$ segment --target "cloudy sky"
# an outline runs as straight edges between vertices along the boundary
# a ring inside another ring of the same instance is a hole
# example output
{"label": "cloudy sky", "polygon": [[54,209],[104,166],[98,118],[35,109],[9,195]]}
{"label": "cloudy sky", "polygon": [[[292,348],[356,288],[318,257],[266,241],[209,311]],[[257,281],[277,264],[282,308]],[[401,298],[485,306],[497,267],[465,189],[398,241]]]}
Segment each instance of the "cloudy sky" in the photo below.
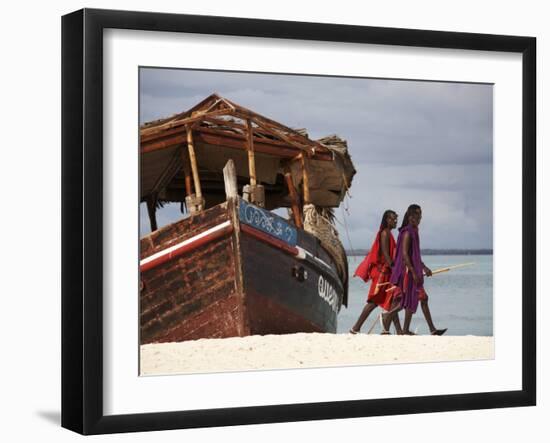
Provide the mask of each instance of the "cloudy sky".
{"label": "cloudy sky", "polygon": [[[142,68],[140,74],[140,123],[163,117],[186,110],[214,92],[290,127],[306,127],[312,139],[335,133],[346,139],[357,173],[353,181],[350,199],[345,202],[346,209],[337,209],[337,216],[341,223],[347,223],[352,248],[369,248],[384,209],[395,209],[401,217],[410,203],[419,203],[422,207],[421,241],[424,248],[492,248],[493,224],[492,128],[493,90],[491,85],[376,79],[279,75]],[[159,225],[181,218],[178,207],[174,205],[157,213]],[[143,204],[140,211],[141,235],[149,231],[149,222]],[[345,230],[338,225],[346,247],[350,247]]]}

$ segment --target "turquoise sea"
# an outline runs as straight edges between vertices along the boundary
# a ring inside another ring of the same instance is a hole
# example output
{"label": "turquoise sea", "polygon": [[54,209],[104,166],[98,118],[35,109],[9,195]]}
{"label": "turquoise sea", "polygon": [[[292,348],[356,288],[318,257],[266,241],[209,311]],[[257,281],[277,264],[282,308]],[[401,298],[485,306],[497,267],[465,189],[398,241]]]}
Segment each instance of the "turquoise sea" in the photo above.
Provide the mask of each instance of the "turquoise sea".
{"label": "turquoise sea", "polygon": [[[462,263],[475,262],[475,265],[446,272],[425,279],[425,289],[429,296],[429,305],[435,325],[439,328],[448,328],[446,335],[466,335],[493,336],[493,255],[424,255],[423,262],[433,270]],[[349,292],[349,308],[342,307],[338,319],[338,333],[347,333],[357,319],[365,304],[370,283],[365,283],[360,279],[356,277],[350,279]],[[420,334],[428,334],[429,330],[420,307],[412,319],[411,330]],[[382,309],[375,309],[361,328],[362,333],[366,334]],[[347,257],[351,276],[363,258],[358,256]],[[378,323],[372,333],[380,333],[380,327]],[[400,317],[402,322],[404,313],[400,312]],[[391,332],[395,333],[392,325]]]}

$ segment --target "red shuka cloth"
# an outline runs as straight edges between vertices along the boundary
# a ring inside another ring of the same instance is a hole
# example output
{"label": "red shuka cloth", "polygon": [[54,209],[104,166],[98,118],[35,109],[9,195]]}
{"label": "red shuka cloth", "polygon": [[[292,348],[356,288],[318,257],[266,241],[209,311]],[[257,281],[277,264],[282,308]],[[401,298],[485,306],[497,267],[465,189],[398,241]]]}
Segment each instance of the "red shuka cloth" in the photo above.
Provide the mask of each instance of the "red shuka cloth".
{"label": "red shuka cloth", "polygon": [[[377,234],[368,254],[359,265],[354,274],[366,282],[372,280],[367,300],[375,303],[384,309],[389,310],[391,305],[393,295],[392,291],[387,291],[391,285],[379,287],[380,283],[388,282],[391,275],[391,268],[388,266],[380,249],[380,237],[382,230],[381,228]],[[392,259],[395,257],[396,245],[395,239],[390,231],[389,234],[389,252]]]}

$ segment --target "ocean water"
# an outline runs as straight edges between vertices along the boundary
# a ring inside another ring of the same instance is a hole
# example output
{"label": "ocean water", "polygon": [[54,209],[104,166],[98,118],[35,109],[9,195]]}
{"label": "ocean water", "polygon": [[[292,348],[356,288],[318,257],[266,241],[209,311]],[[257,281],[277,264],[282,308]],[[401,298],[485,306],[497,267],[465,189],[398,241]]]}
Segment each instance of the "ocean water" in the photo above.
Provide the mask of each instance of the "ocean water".
{"label": "ocean water", "polygon": [[[466,335],[493,336],[493,255],[425,255],[422,260],[433,271],[437,269],[462,263],[475,262],[475,265],[445,272],[425,279],[424,287],[429,297],[429,304],[433,320],[437,328],[448,328],[446,335]],[[356,320],[365,305],[370,283],[366,283],[354,276],[350,279],[349,290],[349,303],[348,308],[342,307],[338,317],[338,333],[347,333]],[[429,330],[419,304],[418,309],[411,322],[411,331],[421,334],[429,334]],[[361,328],[362,333],[366,334],[382,309],[377,308],[370,315]],[[363,257],[348,257],[349,270],[352,276]],[[378,323],[372,333],[380,333],[380,327]],[[404,310],[399,313],[402,323],[404,315]],[[395,333],[392,325],[391,332]]]}

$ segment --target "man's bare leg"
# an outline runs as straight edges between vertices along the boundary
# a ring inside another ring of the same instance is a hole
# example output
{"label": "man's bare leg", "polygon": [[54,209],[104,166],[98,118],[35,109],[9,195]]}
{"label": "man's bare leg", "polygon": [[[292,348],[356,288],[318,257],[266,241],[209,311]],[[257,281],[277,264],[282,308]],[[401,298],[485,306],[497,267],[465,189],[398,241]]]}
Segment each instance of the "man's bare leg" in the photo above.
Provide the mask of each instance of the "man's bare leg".
{"label": "man's bare leg", "polygon": [[403,331],[401,325],[398,313],[395,313],[393,317],[393,322],[397,335],[403,335]]}
{"label": "man's bare leg", "polygon": [[427,298],[426,300],[421,300],[421,307],[425,318],[429,328],[432,335],[443,335],[447,330],[447,328],[443,329],[437,329],[434,324],[432,318],[428,303],[428,302]]}
{"label": "man's bare leg", "polygon": [[360,330],[362,326],[370,314],[377,306],[375,303],[371,302],[367,302],[367,303],[363,309],[358,319],[351,329],[350,332],[354,333],[358,333]]}
{"label": "man's bare leg", "polygon": [[410,331],[410,325],[413,313],[410,309],[405,309],[405,316],[403,330],[403,334],[406,335],[416,335]]}

